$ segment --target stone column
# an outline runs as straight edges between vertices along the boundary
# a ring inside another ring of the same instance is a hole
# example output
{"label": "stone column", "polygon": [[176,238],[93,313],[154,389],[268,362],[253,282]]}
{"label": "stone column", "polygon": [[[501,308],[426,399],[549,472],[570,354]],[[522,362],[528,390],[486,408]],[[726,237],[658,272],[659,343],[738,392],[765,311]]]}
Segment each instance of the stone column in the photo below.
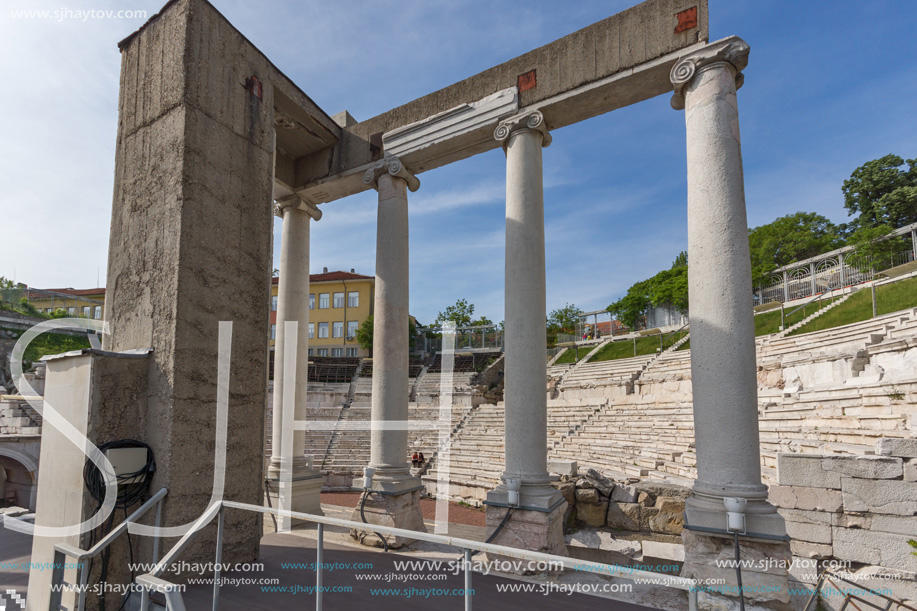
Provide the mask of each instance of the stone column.
{"label": "stone column", "polygon": [[[743,546],[754,546],[769,556],[788,556],[784,522],[767,501],[767,488],[761,480],[757,401],[756,361],[751,274],[736,91],[742,83],[741,71],[747,64],[749,45],[735,36],[711,44],[677,62],[670,73],[675,89],[672,107],[686,110],[688,190],[688,246],[693,402],[698,476],[686,505],[685,541],[686,559],[683,574],[702,577],[718,571],[711,557],[732,546],[731,536],[716,539],[715,534],[727,535],[724,497],[747,498],[746,522],[749,539],[743,539]],[[769,569],[765,582],[779,584],[779,592],[760,595],[778,602],[788,601],[785,569]],[[732,582],[736,578],[726,569],[721,576]],[[759,584],[751,576],[745,582]]]}
{"label": "stone column", "polygon": [[[271,461],[268,470],[269,493],[275,507],[280,505],[276,500],[279,486],[283,483],[283,441],[285,433],[284,420],[303,421],[307,420],[308,354],[310,222],[321,218],[322,212],[295,194],[277,201],[274,208],[274,214],[282,219],[281,250],[279,273],[274,364]],[[293,511],[323,515],[320,504],[320,491],[324,481],[320,472],[312,467],[311,457],[305,457],[305,430],[293,430],[292,437],[291,489],[285,496],[284,507]],[[285,361],[286,344],[294,338],[287,337],[286,322],[297,322],[295,367]],[[295,390],[292,405],[284,405],[284,381],[290,375],[295,376],[294,386]],[[293,409],[292,417],[284,418],[285,410]]]}
{"label": "stone column", "polygon": [[508,506],[507,479],[514,478],[521,480],[519,508],[494,543],[554,553],[563,553],[562,521],[565,504],[559,491],[551,486],[547,466],[547,412],[545,387],[546,319],[544,212],[542,167],[542,149],[550,144],[551,139],[540,111],[519,114],[501,122],[495,132],[495,138],[503,143],[507,161],[505,272],[505,468],[501,484],[487,495],[487,522],[492,531],[501,520]]}
{"label": "stone column", "polygon": [[[408,381],[409,340],[408,336],[409,298],[408,190],[417,191],[420,182],[396,157],[386,157],[364,173],[363,181],[378,191],[378,203],[373,339],[372,419],[375,425],[371,431],[370,466],[375,470],[371,493],[367,498],[364,514],[368,522],[421,531],[425,531],[419,504],[422,482],[410,474],[407,427],[396,425],[391,428],[380,426],[389,423],[406,423],[408,419],[409,386]],[[389,546],[398,547],[409,541],[396,538]],[[362,520],[358,506],[351,518],[356,521]],[[369,544],[379,543],[376,536],[363,539]],[[363,478],[354,481],[355,487],[363,488]]]}

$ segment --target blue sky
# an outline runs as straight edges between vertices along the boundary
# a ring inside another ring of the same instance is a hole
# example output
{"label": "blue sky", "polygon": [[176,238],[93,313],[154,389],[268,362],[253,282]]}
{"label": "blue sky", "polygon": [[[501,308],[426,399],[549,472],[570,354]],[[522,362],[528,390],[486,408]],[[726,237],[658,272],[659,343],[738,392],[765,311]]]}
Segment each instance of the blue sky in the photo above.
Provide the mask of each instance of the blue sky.
{"label": "blue sky", "polygon": [[[749,222],[753,227],[798,210],[816,211],[839,223],[846,219],[839,186],[860,163],[889,153],[917,157],[917,4],[906,0],[861,2],[765,2],[710,0],[710,39],[739,34],[751,45],[751,55],[739,101]],[[68,1],[8,0],[0,11],[0,74],[4,74],[4,145],[0,147],[0,274],[39,287],[89,287],[105,281],[117,119],[119,56],[115,43],[139,27],[145,19],[24,19],[11,16],[16,9],[133,9],[156,13],[163,1]],[[214,0],[216,7],[329,114],[346,109],[360,121],[488,68],[633,5],[633,1],[528,2],[415,0],[360,2],[342,0],[276,1]],[[664,96],[553,132],[554,143],[544,151],[548,311],[571,301],[586,310],[603,308],[637,282],[666,267],[686,245],[685,121]],[[411,311],[424,323],[458,298],[467,298],[481,315],[503,320],[504,157],[498,150],[421,175],[421,191],[411,195]],[[375,196],[368,193],[324,205],[325,216],[312,230],[312,272],[327,268],[374,273]],[[279,253],[279,226],[275,228],[275,250]]]}

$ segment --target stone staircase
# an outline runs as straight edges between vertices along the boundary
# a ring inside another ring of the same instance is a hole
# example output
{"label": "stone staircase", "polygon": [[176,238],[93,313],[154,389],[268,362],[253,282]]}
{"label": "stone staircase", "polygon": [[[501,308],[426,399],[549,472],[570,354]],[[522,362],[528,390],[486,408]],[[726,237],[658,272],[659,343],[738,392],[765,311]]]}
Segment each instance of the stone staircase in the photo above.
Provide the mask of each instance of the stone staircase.
{"label": "stone staircase", "polygon": [[809,315],[802,320],[779,332],[770,336],[766,341],[770,341],[780,339],[800,328],[834,308],[839,306],[848,300],[854,293],[852,292],[846,294],[824,307]]}

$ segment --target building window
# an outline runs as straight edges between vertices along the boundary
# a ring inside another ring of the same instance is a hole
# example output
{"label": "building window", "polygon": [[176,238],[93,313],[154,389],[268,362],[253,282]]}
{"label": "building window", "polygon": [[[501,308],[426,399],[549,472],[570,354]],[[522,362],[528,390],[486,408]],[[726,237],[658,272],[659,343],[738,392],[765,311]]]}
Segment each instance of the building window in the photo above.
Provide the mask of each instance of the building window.
{"label": "building window", "polygon": [[336,357],[342,357],[343,355],[343,348],[335,348],[331,350],[331,356]]}
{"label": "building window", "polygon": [[75,307],[68,307],[68,316],[73,317],[75,316]]}
{"label": "building window", "polygon": [[320,293],[319,296],[319,306],[318,304],[319,309],[325,309],[329,308],[329,293]]}
{"label": "building window", "polygon": [[277,311],[278,305],[278,296],[274,295],[271,299],[271,310],[273,311]]}
{"label": "building window", "polygon": [[359,292],[355,291],[350,291],[352,292],[348,292],[348,307],[353,308],[359,307]]}
{"label": "building window", "polygon": [[309,336],[308,334],[309,339],[314,339],[315,335],[315,323],[310,322],[308,332],[309,330]]}
{"label": "building window", "polygon": [[346,349],[346,356],[351,357],[357,357],[358,355],[357,353],[358,349],[354,347],[349,347],[347,348]]}
{"label": "building window", "polygon": [[309,348],[308,351],[308,355],[310,356],[314,356],[314,352],[315,352],[313,348]]}
{"label": "building window", "polygon": [[82,309],[82,317],[86,318],[90,318],[91,308],[91,306],[83,306]]}
{"label": "building window", "polygon": [[318,326],[318,338],[328,338],[328,322],[320,322]]}
{"label": "building window", "polygon": [[270,335],[270,339],[275,341],[276,337],[276,324],[272,324],[271,326]]}
{"label": "building window", "polygon": [[94,318],[98,320],[102,318],[102,307],[100,306],[95,306],[94,311]]}
{"label": "building window", "polygon": [[314,309],[315,307],[315,294],[310,294],[309,297],[309,309]]}
{"label": "building window", "polygon": [[333,308],[344,308],[344,292],[337,293],[337,292],[333,294]]}
{"label": "building window", "polygon": [[328,355],[328,349],[326,348],[322,348],[317,351],[318,352],[317,356],[323,357],[327,357]]}
{"label": "building window", "polygon": [[356,333],[359,325],[357,321],[348,321],[347,326],[347,339],[349,340],[354,339]]}
{"label": "building window", "polygon": [[338,338],[343,337],[343,322],[333,322],[332,335],[334,338]]}

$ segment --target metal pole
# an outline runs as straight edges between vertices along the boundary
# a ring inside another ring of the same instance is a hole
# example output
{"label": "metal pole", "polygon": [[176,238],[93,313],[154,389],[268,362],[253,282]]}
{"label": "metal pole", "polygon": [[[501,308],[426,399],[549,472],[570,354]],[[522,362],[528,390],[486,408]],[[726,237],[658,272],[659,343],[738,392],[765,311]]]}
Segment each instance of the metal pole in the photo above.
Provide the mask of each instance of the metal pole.
{"label": "metal pole", "polygon": [[323,555],[323,535],[324,525],[321,523],[317,523],[317,552],[316,575],[316,611],[322,611],[322,579],[323,575],[322,571]]}
{"label": "metal pole", "polygon": [[[158,563],[159,557],[160,537],[155,535],[153,542],[153,561],[154,565]],[[157,530],[161,524],[162,498],[157,502],[154,525]]]}
{"label": "metal pole", "polygon": [[215,561],[214,570],[213,601],[212,607],[213,611],[217,611],[219,603],[220,586],[221,564],[223,538],[224,520],[224,510],[221,506],[218,516],[218,520]]}
{"label": "metal pole", "polygon": [[[80,563],[80,584],[79,599],[77,609],[81,611],[85,610],[85,606],[87,591],[87,587],[89,575],[89,568],[88,564],[84,559]],[[104,598],[104,592],[99,596]]]}
{"label": "metal pole", "polygon": [[785,303],[781,302],[781,320],[780,329],[781,331],[785,329],[785,315],[784,304]]}
{"label": "metal pole", "polygon": [[872,316],[874,319],[877,315],[876,293],[875,286],[875,282],[874,280],[871,286],[872,306]]}
{"label": "metal pole", "polygon": [[465,598],[465,611],[471,611],[472,607],[472,602],[471,595],[472,590],[471,585],[472,585],[471,564],[471,549],[464,549],[464,580],[465,584],[464,586],[465,590],[464,594]]}

